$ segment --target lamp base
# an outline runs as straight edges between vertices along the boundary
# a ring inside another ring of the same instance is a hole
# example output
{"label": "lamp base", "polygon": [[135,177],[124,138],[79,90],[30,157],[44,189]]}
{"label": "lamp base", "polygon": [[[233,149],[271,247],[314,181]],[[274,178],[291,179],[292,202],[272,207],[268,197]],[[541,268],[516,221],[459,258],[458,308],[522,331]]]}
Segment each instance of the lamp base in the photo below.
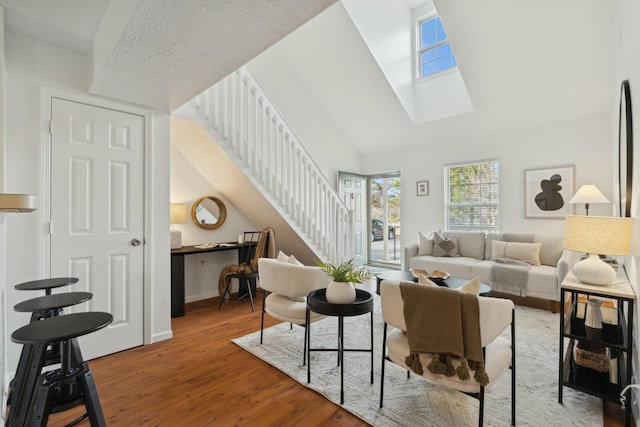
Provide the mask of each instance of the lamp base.
{"label": "lamp base", "polygon": [[616,277],[616,272],[611,266],[601,260],[597,254],[590,254],[589,257],[575,264],[573,268],[573,273],[577,279],[586,284],[606,286],[613,284]]}
{"label": "lamp base", "polygon": [[172,229],[170,232],[171,245],[171,249],[180,249],[182,246],[182,235],[181,231]]}

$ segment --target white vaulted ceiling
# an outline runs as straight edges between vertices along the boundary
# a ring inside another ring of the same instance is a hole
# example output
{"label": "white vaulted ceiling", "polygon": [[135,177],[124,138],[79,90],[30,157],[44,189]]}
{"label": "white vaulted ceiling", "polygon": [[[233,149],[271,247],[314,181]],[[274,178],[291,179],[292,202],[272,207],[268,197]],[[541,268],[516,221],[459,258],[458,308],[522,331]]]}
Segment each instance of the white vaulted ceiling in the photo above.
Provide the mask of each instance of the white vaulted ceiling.
{"label": "white vaulted ceiling", "polygon": [[[617,39],[614,4],[599,0],[543,0],[528,3],[497,0],[433,0],[444,22],[475,111],[462,115],[416,124],[408,117],[365,40],[353,22],[368,16],[350,16],[342,3],[331,0],[60,0],[2,0],[7,28],[93,55],[95,67],[91,93],[170,112],[263,51],[281,60],[361,155],[429,144],[441,144],[451,140],[581,118],[608,112],[611,106],[614,55]],[[404,14],[423,3],[418,0],[398,0],[375,3],[389,8],[404,8]],[[378,32],[391,40],[395,36],[382,24]],[[283,80],[279,90],[287,91],[287,81]]]}

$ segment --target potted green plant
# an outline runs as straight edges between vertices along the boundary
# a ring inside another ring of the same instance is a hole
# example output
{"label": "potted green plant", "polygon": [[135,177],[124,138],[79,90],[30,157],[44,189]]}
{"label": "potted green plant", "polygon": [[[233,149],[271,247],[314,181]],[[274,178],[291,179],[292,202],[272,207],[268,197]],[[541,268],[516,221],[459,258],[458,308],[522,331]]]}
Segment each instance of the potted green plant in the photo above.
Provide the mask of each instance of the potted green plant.
{"label": "potted green plant", "polygon": [[355,266],[352,258],[351,260],[335,265],[317,260],[316,264],[332,278],[327,287],[326,296],[328,303],[343,304],[347,304],[355,302],[356,293],[354,284],[363,282],[374,277],[373,272],[360,267]]}

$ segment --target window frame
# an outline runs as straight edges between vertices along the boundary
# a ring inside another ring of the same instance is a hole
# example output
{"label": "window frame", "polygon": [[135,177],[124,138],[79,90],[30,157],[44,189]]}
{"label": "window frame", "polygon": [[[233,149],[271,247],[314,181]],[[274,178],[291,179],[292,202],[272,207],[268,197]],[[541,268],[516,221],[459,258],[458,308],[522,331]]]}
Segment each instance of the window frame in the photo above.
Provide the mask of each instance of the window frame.
{"label": "window frame", "polygon": [[[446,231],[482,231],[488,233],[498,233],[500,230],[500,167],[499,160],[495,158],[461,163],[446,164],[443,169],[444,181],[444,227]],[[478,165],[490,165],[495,164],[497,168],[497,175],[495,183],[496,189],[496,198],[495,202],[473,202],[451,203],[451,194],[450,169],[454,168]],[[487,225],[482,223],[457,226],[452,228],[449,220],[450,216],[449,213],[451,208],[460,208],[458,207],[485,208],[495,208],[497,215],[495,225]]]}
{"label": "window frame", "polygon": [[[416,53],[415,57],[416,63],[416,79],[421,80],[440,75],[442,74],[458,68],[458,63],[456,58],[446,30],[442,21],[442,19],[436,12],[423,16],[416,20]],[[422,75],[423,68],[422,59],[422,54],[431,50],[433,50],[444,45],[449,45],[452,57],[455,62],[455,65],[428,75]],[[424,48],[422,48],[422,25],[427,22],[435,19],[439,19],[443,30],[446,36],[444,40],[435,43]]]}

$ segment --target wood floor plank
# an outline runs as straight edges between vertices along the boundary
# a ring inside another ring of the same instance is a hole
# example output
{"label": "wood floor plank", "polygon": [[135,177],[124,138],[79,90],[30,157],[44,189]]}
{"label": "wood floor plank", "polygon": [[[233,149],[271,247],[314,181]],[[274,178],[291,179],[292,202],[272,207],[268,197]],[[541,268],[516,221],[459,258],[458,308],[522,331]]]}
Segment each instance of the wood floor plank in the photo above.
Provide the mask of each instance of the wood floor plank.
{"label": "wood floor plank", "polygon": [[[260,326],[259,303],[252,314],[248,302],[226,302],[221,311],[217,311],[217,300],[207,300],[189,304],[184,317],[172,319],[173,339],[133,349],[90,361],[89,365],[94,375],[107,425],[111,427],[154,426],[334,426],[343,427],[366,426],[365,422],[311,390],[232,343],[231,339],[258,330]],[[50,417],[49,426],[60,427],[83,414],[83,407],[79,407]],[[618,427],[623,425],[620,411],[611,407],[605,413],[604,427]],[[265,315],[265,327],[277,324],[276,320]],[[89,426],[87,419],[80,426]]]}

